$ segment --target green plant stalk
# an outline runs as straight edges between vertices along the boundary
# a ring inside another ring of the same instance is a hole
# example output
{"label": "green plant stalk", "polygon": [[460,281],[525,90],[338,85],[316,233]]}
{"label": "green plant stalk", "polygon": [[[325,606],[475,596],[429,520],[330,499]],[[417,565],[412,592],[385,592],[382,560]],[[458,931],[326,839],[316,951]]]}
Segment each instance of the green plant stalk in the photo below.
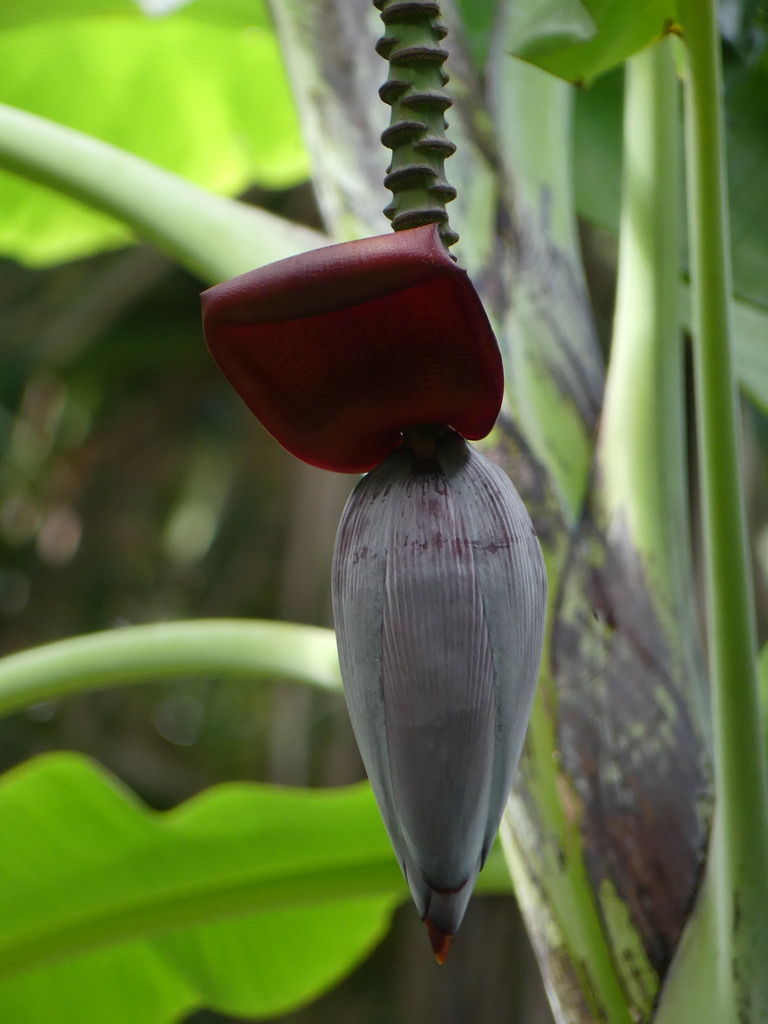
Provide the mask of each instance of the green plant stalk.
{"label": "green plant stalk", "polygon": [[[537,458],[547,467],[553,489],[550,499],[562,517],[562,531],[544,541],[551,596],[543,662],[527,740],[527,748],[501,828],[502,841],[522,909],[560,1019],[571,1021],[604,1018],[618,1024],[632,1020],[585,865],[578,830],[557,756],[557,688],[549,656],[559,583],[568,552],[569,528],[575,528],[582,512],[593,452],[593,426],[584,422],[582,409],[562,391],[561,381],[573,376],[573,355],[600,384],[601,374],[597,346],[583,282],[574,211],[570,152],[572,101],[570,86],[507,55],[515,43],[506,30],[507,10],[498,24],[490,65],[490,92],[498,145],[509,184],[522,256],[518,253],[509,273],[510,306],[500,334],[507,375],[507,392],[513,412]],[[575,351],[563,352],[564,336]]]}
{"label": "green plant stalk", "polygon": [[[630,59],[626,64],[622,186],[617,293],[610,361],[596,453],[593,506],[594,520],[624,582],[646,595],[658,627],[653,655],[665,667],[662,676],[650,674],[643,690],[644,712],[628,724],[648,766],[674,761],[676,751],[664,734],[683,718],[691,723],[686,756],[696,759],[701,788],[636,768],[636,808],[639,815],[660,790],[667,792],[666,809],[658,812],[670,819],[682,808],[694,810],[686,830],[687,858],[676,865],[692,885],[700,870],[700,856],[709,831],[711,807],[705,791],[710,769],[708,696],[692,595],[693,578],[686,465],[685,400],[680,290],[680,151],[679,96],[671,40],[665,40]],[[605,918],[611,944],[635,1018],[649,1020],[662,981],[649,960],[649,945],[636,930],[638,922],[625,912]],[[638,867],[642,870],[647,850],[638,850]],[[682,910],[675,926],[681,930],[687,917]]]}
{"label": "green plant stalk", "polygon": [[679,296],[680,233],[679,228],[677,83],[668,40],[635,56],[626,64],[622,190],[617,291],[610,364],[602,415],[598,456],[601,467],[602,502],[611,527],[614,517],[624,515],[629,536],[668,589],[672,581],[675,549],[681,540],[688,544],[686,507],[674,497],[685,490],[683,375]]}
{"label": "green plant stalk", "polygon": [[[502,19],[494,46],[490,77],[491,104],[516,233],[515,262],[505,283],[509,297],[505,323],[501,323],[500,340],[505,361],[506,391],[512,411],[537,459],[547,468],[569,523],[578,523],[586,494],[594,446],[594,422],[587,422],[586,407],[599,403],[602,373],[601,359],[584,280],[575,214],[571,151],[573,115],[572,87],[539,69],[508,57],[515,41],[505,33]],[[593,395],[564,391],[563,382],[571,386],[586,379]]]}
{"label": "green plant stalk", "polygon": [[318,233],[238,201],[217,196],[172,173],[109,144],[24,111],[0,104],[0,167],[50,187],[107,214],[120,219],[208,283],[215,283],[269,262],[327,244],[331,240]]}
{"label": "green plant stalk", "polygon": [[241,679],[283,678],[341,692],[341,685],[335,639],[333,630],[281,622],[219,619],[172,622],[124,627],[58,641],[0,658],[0,715],[12,713],[32,704],[114,686],[177,678],[223,676]]}
{"label": "green plant stalk", "polygon": [[[768,336],[768,311],[744,301],[734,298],[731,305],[733,333],[733,354],[735,375],[740,388],[753,402],[768,412],[768,346],[765,341]],[[683,321],[687,328],[692,331],[690,311],[690,286],[684,282],[681,286],[681,299],[683,303],[684,317]]]}
{"label": "green plant stalk", "polygon": [[768,914],[768,798],[759,714],[752,593],[737,434],[736,393],[732,366],[730,310],[731,276],[725,172],[721,66],[714,0],[680,0],[679,8],[687,52],[686,87],[686,145],[694,339],[694,363],[699,444],[715,762],[716,811],[710,855],[718,934],[720,1014],[716,1020],[768,1020]]}
{"label": "green plant stalk", "polygon": [[[545,657],[527,739],[533,763],[524,796],[514,789],[502,819],[500,834],[513,885],[531,940],[547,981],[549,998],[557,1019],[565,1024],[585,1024],[601,1015],[612,1024],[630,1024],[632,1019],[586,871],[578,833],[578,824],[562,804],[567,787],[561,784],[552,710],[545,697],[554,687],[549,659]],[[525,812],[525,800],[532,800],[545,826],[547,842],[542,845],[540,832],[531,827]],[[545,641],[545,654],[550,644],[548,635]]]}
{"label": "green plant stalk", "polygon": [[680,680],[704,738],[710,735],[710,717],[706,684],[697,655],[698,635],[691,593],[693,576],[687,481],[685,392],[680,285],[680,126],[678,86],[670,38],[634,56],[626,65],[622,195],[617,292],[609,368],[597,450],[597,486],[601,520],[609,540],[627,538],[637,552],[667,635]]}

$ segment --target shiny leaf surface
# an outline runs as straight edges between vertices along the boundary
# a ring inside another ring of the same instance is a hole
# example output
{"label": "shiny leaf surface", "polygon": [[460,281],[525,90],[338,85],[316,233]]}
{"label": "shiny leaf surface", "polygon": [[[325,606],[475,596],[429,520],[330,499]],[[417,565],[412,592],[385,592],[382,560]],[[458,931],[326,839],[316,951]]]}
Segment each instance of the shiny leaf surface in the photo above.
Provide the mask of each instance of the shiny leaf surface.
{"label": "shiny leaf surface", "polygon": [[641,3],[627,4],[619,0],[536,0],[532,3],[513,5],[513,46],[515,55],[575,84],[584,85],[601,73],[623,62],[630,56],[664,36],[675,23],[676,0],[645,0]]}
{"label": "shiny leaf surface", "polygon": [[237,783],[214,788],[165,815],[150,811],[101,770],[78,755],[59,754],[32,761],[5,776],[0,786],[0,806],[6,839],[0,854],[0,1018],[10,1021],[56,1020],[60,1024],[89,1024],[106,1019],[112,1024],[163,1024],[200,1005],[240,1016],[273,1016],[313,997],[349,970],[381,937],[403,888],[368,787],[309,792]]}

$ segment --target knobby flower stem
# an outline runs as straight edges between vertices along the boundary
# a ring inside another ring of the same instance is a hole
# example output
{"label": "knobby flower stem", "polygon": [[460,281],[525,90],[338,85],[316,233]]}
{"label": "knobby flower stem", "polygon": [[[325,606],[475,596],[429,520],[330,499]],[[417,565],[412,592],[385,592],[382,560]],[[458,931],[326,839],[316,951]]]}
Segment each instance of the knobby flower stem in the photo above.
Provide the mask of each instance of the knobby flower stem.
{"label": "knobby flower stem", "polygon": [[449,77],[442,67],[449,53],[440,44],[448,31],[440,20],[440,5],[434,0],[373,0],[385,25],[385,33],[376,46],[377,52],[390,63],[389,77],[380,90],[381,99],[392,107],[390,125],[382,134],[382,143],[393,151],[384,185],[393,192],[393,200],[384,210],[396,231],[432,223],[440,224],[441,237],[446,245],[453,245],[459,237],[449,226],[446,204],[456,197],[456,191],[444,178],[444,159],[454,153],[456,146],[446,138],[444,113],[452,104],[444,89]]}
{"label": "knobby flower stem", "polygon": [[763,911],[768,902],[768,803],[757,690],[752,592],[737,435],[737,408],[732,363],[730,311],[731,275],[724,156],[724,127],[719,41],[714,0],[680,0],[680,11],[687,51],[686,100],[686,143],[693,306],[694,364],[700,453],[709,648],[715,757],[716,814],[711,852],[717,896],[721,994],[730,1019],[764,1020],[768,1018],[768,977],[763,968],[768,948],[768,918]]}

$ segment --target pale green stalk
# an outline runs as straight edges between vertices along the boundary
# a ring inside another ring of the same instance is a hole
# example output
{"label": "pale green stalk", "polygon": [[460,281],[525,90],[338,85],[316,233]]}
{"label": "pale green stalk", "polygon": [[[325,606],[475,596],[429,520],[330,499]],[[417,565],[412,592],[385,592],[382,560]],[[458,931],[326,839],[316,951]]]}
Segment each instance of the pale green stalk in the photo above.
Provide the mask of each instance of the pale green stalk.
{"label": "pale green stalk", "polygon": [[497,129],[496,140],[505,173],[506,198],[514,219],[515,231],[505,285],[507,308],[505,321],[499,325],[499,339],[505,361],[506,391],[511,410],[536,458],[546,467],[569,523],[578,521],[583,506],[594,445],[594,423],[601,395],[603,368],[585,282],[575,214],[572,159],[573,90],[567,83],[509,56],[515,44],[501,18],[489,65],[490,106]]}
{"label": "pale green stalk", "polygon": [[694,361],[697,406],[715,760],[716,814],[710,853],[710,876],[717,929],[719,1006],[713,1009],[712,1021],[768,1021],[768,825],[768,800],[757,691],[752,589],[744,509],[731,338],[731,277],[720,57],[714,0],[679,0],[686,45],[686,149],[689,199],[690,253],[693,296]]}
{"label": "pale green stalk", "polygon": [[247,271],[254,267],[326,244],[331,239],[242,202],[217,196],[152,163],[92,137],[21,110],[0,104],[0,167],[57,190],[121,220],[210,284]]}
{"label": "pale green stalk", "polygon": [[670,39],[644,51],[627,61],[624,118],[622,195],[617,292],[609,372],[600,427],[597,488],[608,541],[621,544],[627,538],[638,555],[675,663],[670,668],[676,687],[684,692],[702,735],[709,736],[708,696],[698,653],[699,641],[691,590],[693,578],[687,480],[685,391],[680,287],[681,221],[679,94]]}
{"label": "pale green stalk", "polygon": [[[617,295],[610,363],[595,464],[594,515],[618,577],[636,600],[644,592],[654,619],[641,624],[624,621],[623,629],[646,628],[654,662],[664,669],[638,672],[643,691],[642,713],[627,725],[638,748],[633,765],[616,760],[615,771],[637,774],[632,786],[637,819],[644,820],[650,805],[670,829],[684,830],[684,842],[670,851],[669,871],[690,889],[698,883],[711,817],[709,727],[707,692],[694,606],[686,456],[685,401],[680,292],[680,175],[679,92],[669,39],[633,57],[626,65],[622,190]],[[612,945],[636,1018],[650,1020],[664,975],[652,961],[653,947],[629,914],[613,919],[605,912]],[[637,868],[641,874],[655,853],[652,844],[644,848],[640,829]],[[667,940],[683,930],[688,914],[681,903]],[[684,757],[685,772],[669,772]],[[607,686],[621,686],[621,678],[606,678]],[[605,726],[608,736],[618,723],[608,721]],[[647,898],[659,901],[661,894],[650,891]]]}
{"label": "pale green stalk", "polygon": [[[679,493],[686,474],[683,445],[684,395],[679,297],[680,234],[679,229],[677,87],[668,42],[638,54],[627,63],[624,123],[622,201],[619,240],[619,266],[610,369],[602,414],[599,447],[603,497],[611,528],[614,517],[623,516],[628,533],[646,561],[653,561],[665,584],[669,585],[671,548],[681,532],[687,541],[682,505],[673,497]],[[676,519],[670,531],[670,510]]]}
{"label": "pale green stalk", "polygon": [[284,678],[340,692],[341,687],[334,631],[318,627],[268,621],[205,619],[123,627],[46,644],[0,659],[0,716],[36,703],[114,686],[178,678],[221,677],[243,679]]}
{"label": "pale green stalk", "polygon": [[[489,88],[498,146],[506,176],[504,188],[514,214],[515,238],[504,266],[507,308],[499,332],[507,376],[507,393],[515,418],[533,452],[547,468],[552,489],[545,515],[556,515],[559,529],[544,540],[551,597],[549,624],[551,630],[569,539],[566,524],[573,527],[581,515],[593,452],[594,414],[600,399],[602,369],[585,287],[574,214],[570,152],[572,96],[568,85],[509,57],[514,44],[507,21],[509,9],[500,19],[489,65]],[[548,634],[537,696],[529,728],[527,751],[500,832],[518,896],[558,1020],[582,1023],[602,1013],[615,1024],[632,1020],[583,858],[576,821],[570,817],[565,784],[557,755],[557,692],[549,657],[551,638]]]}

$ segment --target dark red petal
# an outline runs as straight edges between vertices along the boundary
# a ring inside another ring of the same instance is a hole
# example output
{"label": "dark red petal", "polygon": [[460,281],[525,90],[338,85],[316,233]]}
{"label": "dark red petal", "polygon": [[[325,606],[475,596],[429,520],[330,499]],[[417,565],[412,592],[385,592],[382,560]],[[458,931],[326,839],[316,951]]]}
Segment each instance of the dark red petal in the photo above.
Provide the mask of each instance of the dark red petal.
{"label": "dark red petal", "polygon": [[421,424],[445,422],[469,439],[480,439],[492,429],[502,401],[503,375],[499,350],[482,305],[466,273],[454,263],[440,239],[436,224],[328,247],[283,260],[211,288],[203,294],[203,324],[209,348],[222,371],[264,426],[289,452],[311,464],[338,471],[363,472],[375,466],[400,443],[402,428]]}

